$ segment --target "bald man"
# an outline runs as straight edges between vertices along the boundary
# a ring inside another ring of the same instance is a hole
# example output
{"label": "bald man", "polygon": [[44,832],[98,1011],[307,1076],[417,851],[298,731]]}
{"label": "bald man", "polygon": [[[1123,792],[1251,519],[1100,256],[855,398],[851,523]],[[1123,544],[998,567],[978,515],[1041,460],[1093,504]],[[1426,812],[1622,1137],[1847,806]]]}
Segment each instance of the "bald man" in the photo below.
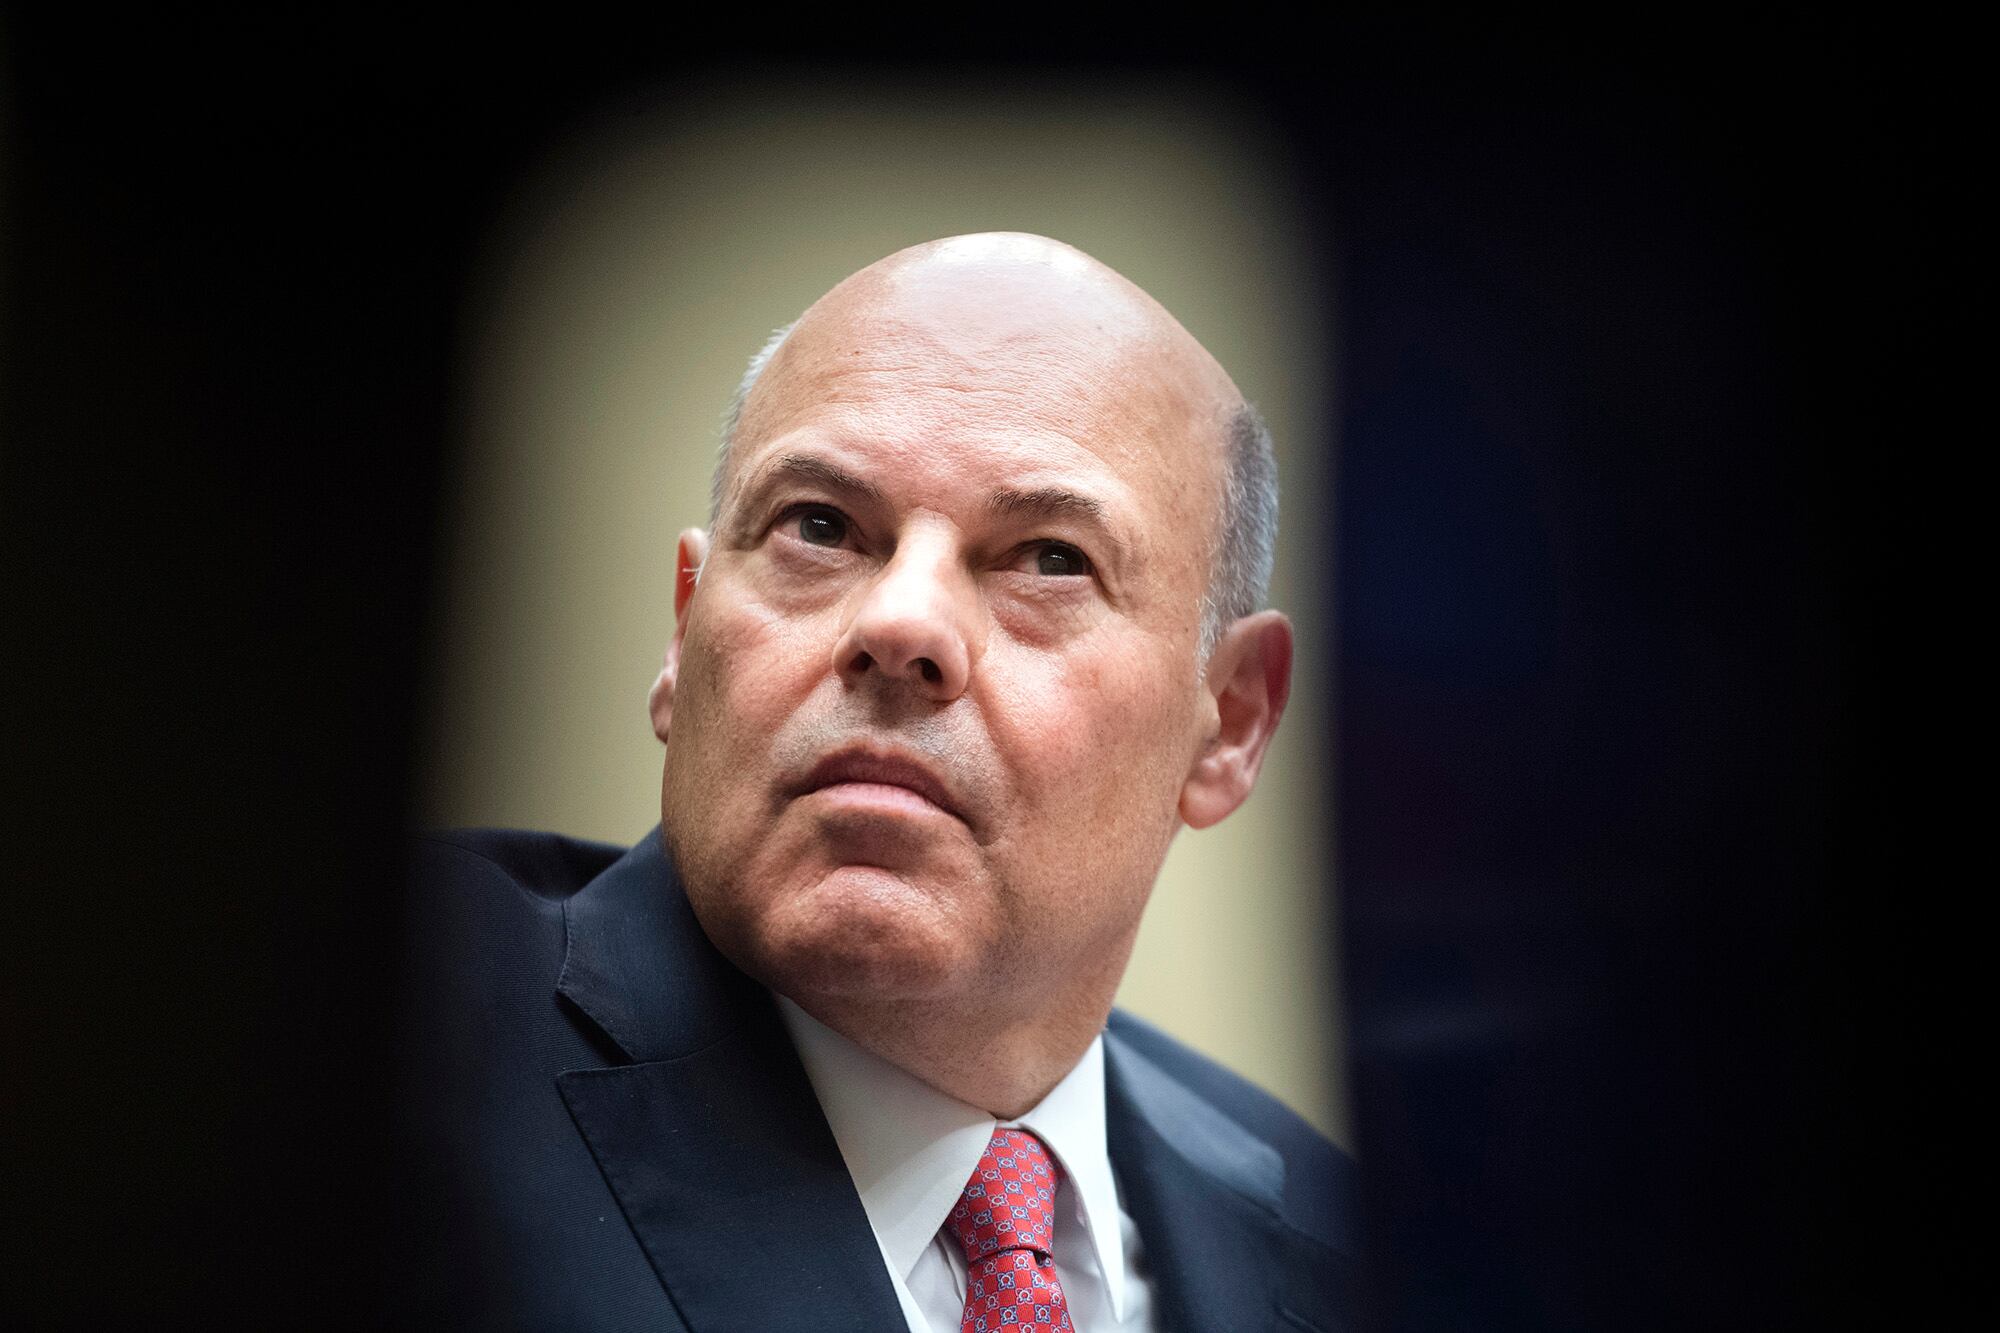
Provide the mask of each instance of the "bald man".
{"label": "bald man", "polygon": [[753,359],[721,442],[709,528],[679,535],[673,633],[649,706],[664,757],[660,829],[629,852],[545,835],[461,832],[423,844],[407,1142],[423,1175],[422,1317],[460,1324],[693,1330],[1334,1329],[1348,1326],[1347,1160],[1269,1096],[1111,1007],[1151,888],[1175,832],[1219,822],[1248,798],[1287,697],[1293,637],[1284,615],[1261,608],[1275,540],[1276,484],[1268,435],[1225,371],[1156,301],[1102,264],[1054,240],[1004,232],[942,240],[894,254],[839,283]]}

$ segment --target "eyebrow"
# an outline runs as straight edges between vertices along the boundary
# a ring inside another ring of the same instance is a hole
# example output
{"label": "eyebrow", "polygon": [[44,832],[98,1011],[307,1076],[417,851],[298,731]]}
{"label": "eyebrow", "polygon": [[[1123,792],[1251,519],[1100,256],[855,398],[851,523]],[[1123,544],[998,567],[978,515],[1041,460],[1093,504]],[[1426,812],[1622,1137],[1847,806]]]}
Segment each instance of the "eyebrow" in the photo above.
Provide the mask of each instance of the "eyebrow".
{"label": "eyebrow", "polygon": [[883,500],[883,493],[876,485],[822,458],[801,454],[780,455],[755,482],[758,489],[765,489],[780,476],[811,482],[878,502]]}
{"label": "eyebrow", "polygon": [[1105,504],[1097,498],[1058,487],[1039,487],[1027,489],[1001,489],[989,497],[986,506],[990,514],[999,519],[1028,520],[1069,518],[1089,523],[1121,556],[1130,552],[1129,543],[1123,539]]}
{"label": "eyebrow", "polygon": [[725,530],[735,531],[757,520],[754,502],[759,502],[785,479],[812,483],[830,490],[879,504],[885,499],[879,487],[823,458],[797,453],[787,453],[778,456],[755,473],[740,479],[731,498]]}
{"label": "eyebrow", "polygon": [[993,516],[1003,518],[1072,516],[1090,519],[1102,524],[1108,522],[1105,505],[1095,498],[1053,487],[1044,487],[1025,490],[1002,489],[988,499],[987,508]]}

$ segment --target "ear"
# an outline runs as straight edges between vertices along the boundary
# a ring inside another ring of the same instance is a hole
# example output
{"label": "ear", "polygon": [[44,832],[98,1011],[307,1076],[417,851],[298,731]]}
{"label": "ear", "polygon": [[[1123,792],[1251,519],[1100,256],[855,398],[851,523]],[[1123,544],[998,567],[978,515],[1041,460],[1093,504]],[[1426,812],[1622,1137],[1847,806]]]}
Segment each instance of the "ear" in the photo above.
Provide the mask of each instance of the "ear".
{"label": "ear", "polygon": [[655,734],[662,743],[667,740],[681,650],[690,615],[692,601],[709,549],[708,535],[700,529],[687,529],[680,534],[677,545],[674,585],[675,628],[664,655],[662,669],[649,694],[649,709]]}
{"label": "ear", "polygon": [[1213,698],[1214,729],[1190,771],[1179,800],[1180,817],[1192,828],[1205,828],[1228,816],[1247,798],[1255,784],[1266,751],[1288,700],[1294,638],[1289,620],[1279,611],[1264,611],[1239,619],[1226,629],[1210,657],[1204,687]]}

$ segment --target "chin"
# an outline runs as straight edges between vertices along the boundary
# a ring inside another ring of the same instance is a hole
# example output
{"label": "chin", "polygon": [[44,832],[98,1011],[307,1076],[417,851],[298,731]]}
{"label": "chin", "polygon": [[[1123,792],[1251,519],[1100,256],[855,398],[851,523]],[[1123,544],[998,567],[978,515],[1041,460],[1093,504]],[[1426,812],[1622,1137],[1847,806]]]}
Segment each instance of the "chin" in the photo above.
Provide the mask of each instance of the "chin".
{"label": "chin", "polygon": [[936,895],[894,871],[872,866],[842,866],[766,905],[758,920],[747,923],[753,975],[793,999],[803,996],[920,999],[949,990],[971,967],[964,924]]}

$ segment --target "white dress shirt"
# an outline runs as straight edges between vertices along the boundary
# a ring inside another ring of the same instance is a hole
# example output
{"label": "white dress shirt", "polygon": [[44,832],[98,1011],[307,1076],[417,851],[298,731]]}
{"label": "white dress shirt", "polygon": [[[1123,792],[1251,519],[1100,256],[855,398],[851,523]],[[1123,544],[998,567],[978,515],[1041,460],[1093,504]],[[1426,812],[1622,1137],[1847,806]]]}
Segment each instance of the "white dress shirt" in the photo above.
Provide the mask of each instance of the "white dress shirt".
{"label": "white dress shirt", "polygon": [[1074,1327],[1081,1333],[1121,1330],[1157,1333],[1151,1285],[1144,1272],[1136,1226],[1120,1206],[1106,1145],[1102,1036],[1041,1103],[1016,1120],[999,1121],[985,1111],[956,1100],[833,1032],[781,995],[778,1005],[867,1214],[911,1333],[959,1333],[968,1272],[963,1253],[941,1228],[997,1126],[1025,1128],[1040,1137],[1063,1169],[1055,1204],[1054,1261]]}

